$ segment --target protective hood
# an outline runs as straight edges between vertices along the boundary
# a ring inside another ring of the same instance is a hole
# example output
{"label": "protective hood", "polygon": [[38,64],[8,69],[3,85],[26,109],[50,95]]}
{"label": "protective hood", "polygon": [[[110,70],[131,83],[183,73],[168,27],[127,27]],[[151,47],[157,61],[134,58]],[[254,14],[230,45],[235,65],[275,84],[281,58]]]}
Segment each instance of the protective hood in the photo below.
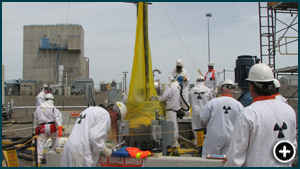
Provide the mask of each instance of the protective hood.
{"label": "protective hood", "polygon": [[202,92],[206,92],[210,90],[209,88],[205,86],[204,82],[196,82],[195,91]]}
{"label": "protective hood", "polygon": [[175,74],[179,74],[183,73],[184,66],[183,68],[183,65],[180,72],[177,72],[177,67],[174,68],[173,72],[177,73]]}
{"label": "protective hood", "polygon": [[181,89],[181,86],[180,86],[178,81],[175,81],[171,83],[170,87],[175,87]]}
{"label": "protective hood", "polygon": [[39,97],[44,98],[45,96],[45,92],[43,88],[42,91],[36,96]]}
{"label": "protective hood", "polygon": [[43,102],[40,106],[44,108],[55,108],[54,104],[53,106],[53,101],[52,100],[48,100],[48,101]]}

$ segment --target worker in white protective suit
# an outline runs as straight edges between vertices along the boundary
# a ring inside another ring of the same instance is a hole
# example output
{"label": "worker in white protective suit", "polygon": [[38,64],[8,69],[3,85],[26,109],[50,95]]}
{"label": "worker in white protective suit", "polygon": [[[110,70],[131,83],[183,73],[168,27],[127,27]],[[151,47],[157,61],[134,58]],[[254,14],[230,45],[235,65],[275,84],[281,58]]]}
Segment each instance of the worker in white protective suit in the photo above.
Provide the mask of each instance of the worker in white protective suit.
{"label": "worker in white protective suit", "polygon": [[36,97],[36,107],[38,108],[41,104],[42,102],[43,104],[45,96],[47,93],[51,93],[50,92],[49,88],[47,84],[43,84],[42,90],[41,91]]}
{"label": "worker in white protective suit", "polygon": [[37,142],[38,162],[40,163],[43,158],[43,153],[45,145],[49,137],[51,138],[52,143],[51,148],[53,149],[58,148],[59,144],[59,139],[62,135],[62,127],[60,115],[60,111],[53,105],[54,101],[54,98],[52,94],[49,93],[45,95],[45,101],[38,107],[34,113],[34,120],[37,122],[38,126],[35,131],[35,135],[39,136],[38,137]]}
{"label": "worker in white protective suit", "polygon": [[111,144],[105,143],[109,131],[111,126],[110,112],[115,112],[113,107],[110,105],[106,107],[102,105],[98,105],[102,107],[97,107],[91,106],[84,110],[79,116],[70,134],[61,157],[61,161],[60,166],[63,167],[99,167],[99,157],[101,152],[106,156],[111,156],[112,152],[111,148],[112,148]]}
{"label": "worker in white protective suit", "polygon": [[210,87],[211,92],[215,95],[213,96],[216,97],[218,93],[218,88],[220,84],[219,79],[218,73],[217,70],[214,70],[214,64],[213,62],[209,62],[208,65],[208,72],[206,73],[204,79],[205,77],[205,84],[209,89]]}
{"label": "worker in white protective suit", "polygon": [[129,89],[127,89],[123,94],[122,92],[121,99],[124,104],[126,104],[128,97],[129,93]]}
{"label": "worker in white protective suit", "polygon": [[274,95],[276,99],[288,104],[287,100],[280,94],[279,90],[281,86],[280,82],[278,81],[280,80],[274,79],[275,91],[276,92],[272,95]]}
{"label": "worker in white protective suit", "polygon": [[[45,101],[44,99],[46,94],[50,93],[50,90],[47,84],[44,84],[41,92],[37,95],[36,100],[36,104],[37,108]],[[61,125],[63,122],[62,113],[59,111],[59,113],[61,120]],[[34,125],[36,125],[35,123]]]}
{"label": "worker in white protective suit", "polygon": [[297,149],[297,143],[296,139],[297,135],[296,130],[296,114],[291,106],[276,99],[273,95],[275,88],[273,81],[274,79],[272,70],[267,64],[259,63],[252,66],[249,72],[248,78],[245,80],[249,82],[249,90],[253,100],[252,104],[244,108],[240,113],[236,119],[234,131],[233,130],[229,149],[227,153],[227,160],[225,164],[226,167],[238,167],[242,166],[249,167],[291,167],[291,162],[281,163],[275,159],[273,152],[274,146],[281,141],[286,140],[292,143]]}
{"label": "worker in white protective suit", "polygon": [[242,104],[235,99],[234,99],[232,95],[235,91],[235,87],[234,82],[230,79],[226,79],[221,84],[221,88],[222,96],[213,99],[206,104],[200,113],[200,118],[203,124],[207,124],[207,131],[205,139],[203,144],[202,157],[204,157],[208,154],[225,155],[229,147],[231,135],[235,125],[235,120],[240,111],[244,108]]}
{"label": "worker in white protective suit", "polygon": [[[204,128],[205,127],[202,123],[200,119],[200,113],[204,106],[212,99],[213,99],[213,96],[209,88],[205,86],[204,81],[204,77],[200,75],[197,79],[196,82],[196,86],[191,89],[189,93],[189,100],[192,107],[192,130]],[[195,145],[197,145],[197,135],[195,131],[194,130],[195,140]]]}
{"label": "worker in white protective suit", "polygon": [[[190,78],[189,74],[187,70],[183,68],[183,61],[180,59],[179,58],[176,62],[176,66],[175,69],[170,72],[169,77],[169,81],[171,82],[175,79],[176,75],[181,75],[183,77],[183,81],[182,94],[184,99],[187,104],[187,105],[183,102],[181,102],[181,108],[187,110],[189,109],[189,104],[190,104],[188,99],[188,95],[189,89],[188,84],[190,80]],[[189,111],[185,111],[186,115],[189,115]]]}
{"label": "worker in white protective suit", "polygon": [[178,111],[181,109],[180,104],[182,101],[180,94],[181,87],[183,83],[183,78],[180,74],[178,77],[178,74],[172,82],[169,88],[168,87],[160,98],[160,96],[156,96],[157,100],[164,102],[165,100],[166,119],[169,120],[173,121],[174,125],[174,145],[171,147],[176,147],[176,148],[180,147],[178,140],[179,135],[178,132],[178,121],[177,117],[181,118],[186,114],[182,111]]}

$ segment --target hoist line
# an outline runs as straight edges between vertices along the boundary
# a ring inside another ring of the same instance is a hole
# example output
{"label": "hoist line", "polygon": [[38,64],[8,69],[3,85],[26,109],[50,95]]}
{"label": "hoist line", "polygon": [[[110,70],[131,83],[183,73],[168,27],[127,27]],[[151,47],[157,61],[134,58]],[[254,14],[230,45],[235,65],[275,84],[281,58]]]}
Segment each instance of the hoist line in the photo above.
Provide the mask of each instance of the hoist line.
{"label": "hoist line", "polygon": [[163,2],[160,2],[163,8],[166,13],[166,14],[168,17],[171,23],[175,30],[183,45],[185,49],[188,54],[188,56],[189,56],[197,71],[198,71],[198,70],[195,64],[188,51],[185,45],[184,44],[184,43],[181,38],[173,23],[167,12],[162,3]]}

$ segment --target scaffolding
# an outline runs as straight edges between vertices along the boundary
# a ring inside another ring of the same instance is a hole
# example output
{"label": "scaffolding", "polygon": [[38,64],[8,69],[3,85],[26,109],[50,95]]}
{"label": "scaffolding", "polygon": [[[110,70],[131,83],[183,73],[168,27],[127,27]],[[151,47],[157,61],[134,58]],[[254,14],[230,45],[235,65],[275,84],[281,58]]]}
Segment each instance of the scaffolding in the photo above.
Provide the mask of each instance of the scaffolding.
{"label": "scaffolding", "polygon": [[[295,42],[298,42],[298,2],[258,2],[259,8],[259,14],[260,36],[260,57],[261,63],[265,63],[269,65],[275,71],[275,56],[277,51],[282,55],[298,55],[298,50],[297,53],[292,53],[288,51],[288,46]],[[282,21],[278,17],[285,14],[290,14],[293,20],[288,24]],[[297,36],[288,36],[288,31],[293,31],[297,32]],[[285,47],[285,51],[282,51],[282,47]],[[279,26],[280,26],[280,30],[277,30]],[[279,38],[276,40],[277,36]],[[268,59],[267,61],[264,59]]]}

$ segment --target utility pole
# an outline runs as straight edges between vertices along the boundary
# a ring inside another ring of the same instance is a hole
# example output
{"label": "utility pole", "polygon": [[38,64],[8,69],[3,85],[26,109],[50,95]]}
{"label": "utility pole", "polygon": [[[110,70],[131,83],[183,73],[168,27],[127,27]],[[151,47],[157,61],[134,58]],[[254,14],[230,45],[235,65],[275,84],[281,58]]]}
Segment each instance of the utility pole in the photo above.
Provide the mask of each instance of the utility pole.
{"label": "utility pole", "polygon": [[125,79],[125,92],[127,89],[126,78],[126,74],[129,72],[125,71],[121,73],[124,73]]}
{"label": "utility pole", "polygon": [[125,83],[124,80],[125,82],[125,77],[122,77],[123,81],[122,90],[125,91]]}

